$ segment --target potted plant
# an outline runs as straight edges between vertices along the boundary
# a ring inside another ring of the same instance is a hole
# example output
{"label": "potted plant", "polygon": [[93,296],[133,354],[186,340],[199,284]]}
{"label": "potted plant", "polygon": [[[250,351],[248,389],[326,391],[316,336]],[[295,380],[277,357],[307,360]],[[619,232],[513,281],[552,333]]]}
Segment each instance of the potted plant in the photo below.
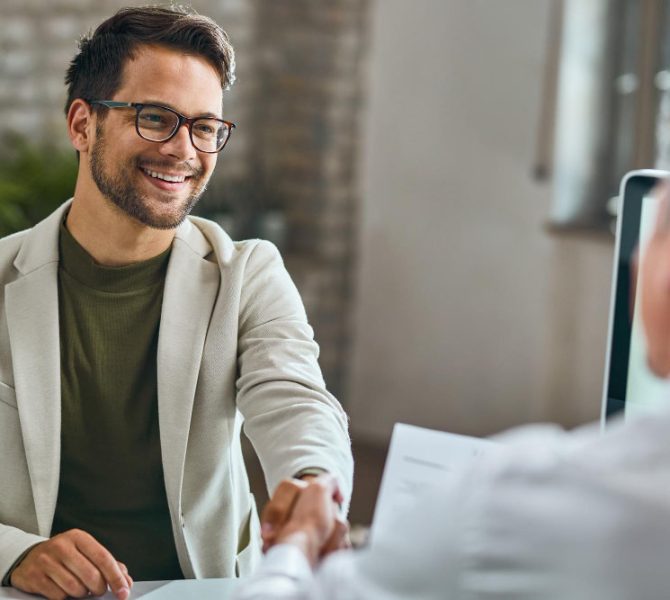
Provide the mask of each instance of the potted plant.
{"label": "potted plant", "polygon": [[36,145],[25,138],[14,134],[7,134],[1,145],[3,157],[0,161],[0,237],[31,227],[49,214],[73,194],[77,171],[77,161],[74,151],[47,145]]}

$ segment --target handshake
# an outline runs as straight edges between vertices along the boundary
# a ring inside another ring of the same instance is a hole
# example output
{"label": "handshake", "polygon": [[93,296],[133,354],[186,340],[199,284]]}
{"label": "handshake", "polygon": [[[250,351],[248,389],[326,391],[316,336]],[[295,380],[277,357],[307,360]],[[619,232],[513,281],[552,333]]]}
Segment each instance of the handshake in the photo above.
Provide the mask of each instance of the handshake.
{"label": "handshake", "polygon": [[349,529],[347,521],[342,517],[340,508],[343,498],[333,475],[325,474],[316,477],[312,476],[301,480],[293,479],[282,480],[261,514],[261,530],[264,553],[277,544],[290,544],[296,546],[304,553],[312,566],[316,565],[321,558],[334,551],[349,547]]}

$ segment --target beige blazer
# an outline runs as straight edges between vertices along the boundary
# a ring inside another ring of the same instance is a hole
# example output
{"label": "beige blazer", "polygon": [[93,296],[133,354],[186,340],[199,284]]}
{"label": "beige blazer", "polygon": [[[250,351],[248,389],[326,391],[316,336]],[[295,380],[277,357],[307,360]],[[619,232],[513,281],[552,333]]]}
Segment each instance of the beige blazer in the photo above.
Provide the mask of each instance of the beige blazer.
{"label": "beige blazer", "polygon": [[[258,558],[258,522],[241,453],[239,436],[242,423],[260,458],[270,491],[279,481],[308,467],[320,467],[336,474],[348,499],[351,491],[352,463],[346,417],[339,403],[326,391],[317,361],[318,349],[298,294],[274,245],[260,240],[233,242],[217,224],[191,216],[177,230],[166,277],[157,355],[159,424],[166,490],[176,545],[182,570],[187,578],[224,577],[247,574]],[[58,289],[58,231],[69,202],[33,228],[0,240],[0,503],[0,576],[4,576],[21,552],[50,535],[59,485],[61,412]]]}

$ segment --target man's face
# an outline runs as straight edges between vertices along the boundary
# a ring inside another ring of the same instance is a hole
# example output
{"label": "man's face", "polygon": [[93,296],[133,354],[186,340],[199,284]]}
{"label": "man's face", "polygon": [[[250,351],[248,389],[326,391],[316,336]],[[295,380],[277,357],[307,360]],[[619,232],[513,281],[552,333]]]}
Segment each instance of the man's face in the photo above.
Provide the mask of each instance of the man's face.
{"label": "man's face", "polygon": [[[152,228],[165,229],[175,228],[184,220],[203,192],[216,164],[217,154],[209,154],[197,151],[191,143],[187,125],[183,125],[171,140],[159,143],[143,140],[135,130],[135,108],[108,109],[106,118],[96,121],[96,133],[90,155],[91,176],[103,196],[134,219]],[[213,67],[202,58],[155,46],[146,46],[139,51],[135,59],[126,63],[120,88],[113,97],[101,99],[128,102],[151,103],[167,106],[189,117],[206,115],[221,117],[222,91],[219,77]],[[167,181],[162,177],[178,177],[180,181]]]}

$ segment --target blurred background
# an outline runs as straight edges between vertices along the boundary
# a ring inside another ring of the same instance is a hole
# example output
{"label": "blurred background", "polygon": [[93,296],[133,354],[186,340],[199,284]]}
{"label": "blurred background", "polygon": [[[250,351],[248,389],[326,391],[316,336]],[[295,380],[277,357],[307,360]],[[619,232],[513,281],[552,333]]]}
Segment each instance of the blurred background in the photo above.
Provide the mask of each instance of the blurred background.
{"label": "blurred background", "polygon": [[[351,520],[365,525],[370,519],[392,426],[396,421],[480,436],[526,422],[551,421],[570,427],[598,417],[603,380],[618,181],[629,169],[669,164],[670,1],[654,0],[192,0],[193,8],[214,18],[227,30],[237,52],[237,82],[225,96],[224,117],[238,124],[196,213],[217,220],[234,238],[264,237],[277,243],[300,290],[321,347],[321,364],[328,384],[349,412],[358,471]],[[0,1],[0,231],[1,235],[32,225],[71,195],[76,166],[65,132],[63,76],[79,36],[124,5],[146,3],[123,0],[4,0]],[[263,486],[253,457],[249,457],[257,492]]]}

